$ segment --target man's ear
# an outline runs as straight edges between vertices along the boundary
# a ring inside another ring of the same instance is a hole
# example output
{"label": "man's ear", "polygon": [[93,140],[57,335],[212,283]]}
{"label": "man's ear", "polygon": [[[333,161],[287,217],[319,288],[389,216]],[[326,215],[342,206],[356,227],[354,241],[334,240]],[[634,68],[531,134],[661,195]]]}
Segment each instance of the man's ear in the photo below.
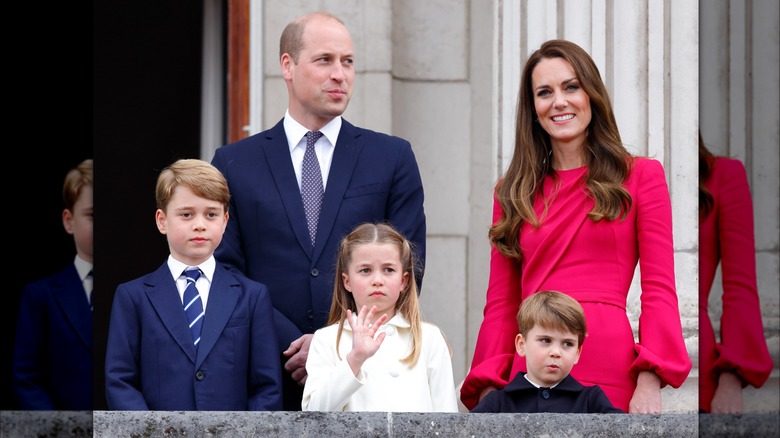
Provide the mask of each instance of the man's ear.
{"label": "man's ear", "polygon": [[280,64],[282,75],[285,80],[290,80],[292,76],[291,70],[294,66],[294,62],[290,55],[284,52],[280,59]]}

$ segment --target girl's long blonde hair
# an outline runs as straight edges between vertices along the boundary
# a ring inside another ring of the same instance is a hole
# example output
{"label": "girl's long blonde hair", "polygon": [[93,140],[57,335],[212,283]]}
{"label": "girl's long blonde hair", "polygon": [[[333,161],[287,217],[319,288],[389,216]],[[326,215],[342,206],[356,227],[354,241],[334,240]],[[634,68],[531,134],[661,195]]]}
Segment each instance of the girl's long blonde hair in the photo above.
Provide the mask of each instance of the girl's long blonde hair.
{"label": "girl's long blonde hair", "polygon": [[396,312],[401,314],[411,325],[412,348],[410,354],[400,361],[412,368],[416,364],[420,354],[421,338],[421,316],[416,283],[414,275],[416,262],[412,245],[405,237],[391,226],[384,223],[366,223],[358,226],[349,234],[341,240],[336,267],[332,305],[329,314],[328,325],[338,323],[336,350],[338,355],[339,346],[348,310],[357,315],[358,309],[353,294],[345,289],[343,279],[343,274],[348,274],[349,266],[353,252],[356,246],[373,243],[394,245],[398,250],[400,257],[402,273],[407,275],[408,279],[406,288],[400,294],[395,306]]}

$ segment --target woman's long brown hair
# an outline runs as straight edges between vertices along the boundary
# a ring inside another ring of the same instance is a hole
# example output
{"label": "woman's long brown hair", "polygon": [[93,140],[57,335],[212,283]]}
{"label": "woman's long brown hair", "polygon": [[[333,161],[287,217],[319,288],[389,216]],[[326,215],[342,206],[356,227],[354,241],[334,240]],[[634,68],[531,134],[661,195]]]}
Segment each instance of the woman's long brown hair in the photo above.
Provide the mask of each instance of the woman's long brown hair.
{"label": "woman's long brown hair", "polygon": [[622,144],[608,93],[597,68],[591,57],[579,46],[567,40],[551,40],[546,42],[528,58],[522,73],[517,108],[515,142],[513,157],[505,174],[496,186],[496,195],[504,214],[502,218],[492,226],[489,232],[490,241],[506,256],[523,260],[519,242],[519,233],[523,223],[528,222],[538,227],[542,218],[538,218],[533,208],[534,198],[541,195],[544,178],[548,175],[555,177],[551,164],[551,141],[549,135],[536,120],[532,80],[533,71],[540,61],[547,58],[562,58],[571,64],[583,89],[590,98],[592,118],[587,130],[587,141],[582,151],[584,161],[587,165],[586,188],[595,203],[588,216],[592,221],[623,219],[632,205],[632,197],[622,185],[630,169],[632,157]]}

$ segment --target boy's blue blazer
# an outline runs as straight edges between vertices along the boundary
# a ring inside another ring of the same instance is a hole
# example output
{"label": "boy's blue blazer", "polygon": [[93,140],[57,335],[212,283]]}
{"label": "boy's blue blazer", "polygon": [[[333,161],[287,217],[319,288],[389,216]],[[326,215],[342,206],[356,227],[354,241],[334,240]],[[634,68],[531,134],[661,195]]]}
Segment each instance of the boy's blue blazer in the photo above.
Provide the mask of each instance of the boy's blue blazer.
{"label": "boy's blue blazer", "polygon": [[271,301],[266,287],[217,262],[207,304],[199,347],[196,351],[175,282],[166,263],[152,273],[118,286],[111,311],[106,360],[106,393],[109,410],[194,410],[210,411],[223,410],[280,410],[282,406],[281,387],[281,366],[278,360],[278,348]]}
{"label": "boy's blue blazer", "polygon": [[70,264],[67,268],[58,273],[25,286],[20,303],[12,366],[13,374],[13,388],[19,408],[25,410],[92,410],[92,336],[93,330],[92,315],[83,285],[74,264]]}

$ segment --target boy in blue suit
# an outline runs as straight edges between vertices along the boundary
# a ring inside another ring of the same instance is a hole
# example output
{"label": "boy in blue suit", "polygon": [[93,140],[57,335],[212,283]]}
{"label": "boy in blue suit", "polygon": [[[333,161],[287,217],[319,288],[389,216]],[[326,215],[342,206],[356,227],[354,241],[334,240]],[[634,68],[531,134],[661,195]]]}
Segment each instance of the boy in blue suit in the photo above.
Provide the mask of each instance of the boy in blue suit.
{"label": "boy in blue suit", "polygon": [[24,410],[92,410],[92,315],[90,309],[93,257],[93,161],[89,158],[67,173],[63,187],[64,209],[62,215],[63,225],[67,233],[73,235],[76,251],[74,262],[62,271],[58,273],[25,286],[20,304],[12,364],[12,383],[17,405]]}
{"label": "boy in blue suit", "polygon": [[[113,410],[278,410],[282,407],[281,384],[281,366],[277,360],[278,350],[272,306],[266,287],[215,261],[213,252],[220,242],[229,218],[227,211],[230,195],[226,180],[218,170],[204,160],[182,159],[161,171],[156,188],[156,223],[159,231],[167,237],[171,256],[154,272],[118,286],[111,311],[106,358],[106,392],[108,407]],[[196,317],[189,321],[189,311],[197,307]],[[192,280],[184,270],[199,273]]]}
{"label": "boy in blue suit", "polygon": [[515,345],[517,353],[526,359],[527,373],[520,372],[502,389],[489,392],[470,412],[517,413],[624,413],[618,408],[614,407],[598,385],[584,386],[568,373],[578,361],[587,332],[584,311],[578,301],[566,294],[554,291],[540,291],[523,300],[517,316],[520,333],[516,337]]}

